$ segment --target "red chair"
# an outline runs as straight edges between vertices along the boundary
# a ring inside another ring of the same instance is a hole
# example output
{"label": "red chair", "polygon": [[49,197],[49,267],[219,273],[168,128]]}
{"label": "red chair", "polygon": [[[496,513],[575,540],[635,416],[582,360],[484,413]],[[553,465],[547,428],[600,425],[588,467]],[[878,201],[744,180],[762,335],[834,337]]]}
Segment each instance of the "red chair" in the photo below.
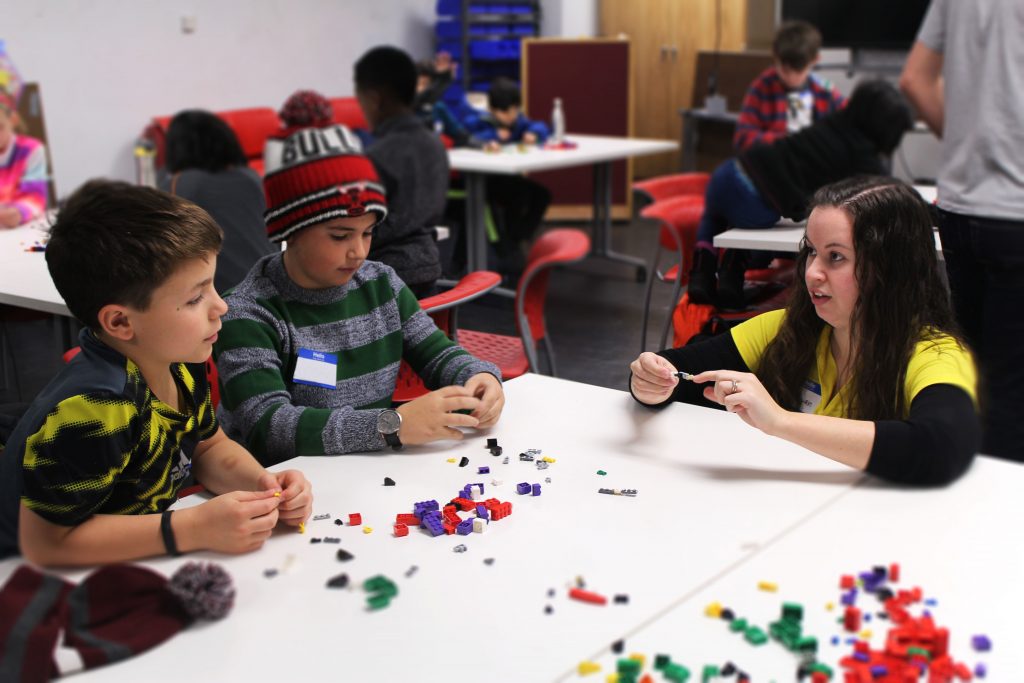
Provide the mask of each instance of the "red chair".
{"label": "red chair", "polygon": [[[647,336],[652,293],[655,280],[673,284],[672,303],[679,300],[681,288],[689,280],[685,261],[694,251],[698,226],[704,207],[703,195],[683,195],[656,201],[639,212],[642,217],[659,221],[659,238],[650,262],[644,304],[641,334],[641,352],[647,350]],[[671,313],[664,320],[658,349],[665,348],[671,324]],[[674,260],[668,269],[660,270],[659,265],[663,251],[671,252]]]}
{"label": "red chair", "polygon": [[[421,309],[433,318],[439,329],[452,338],[456,340],[458,307],[482,296],[500,285],[501,277],[498,273],[487,271],[474,271],[465,276],[453,287],[443,292],[420,300]],[[430,392],[417,374],[403,359],[401,363],[394,393],[392,397],[393,402],[406,402]]]}
{"label": "red chair", "polygon": [[633,183],[632,189],[641,201],[641,204],[646,204],[687,195],[694,195],[703,198],[710,178],[710,174],[693,172],[665,175]]}
{"label": "red chair", "polygon": [[357,99],[353,97],[343,97],[341,98],[329,98],[333,112],[333,119],[334,123],[342,124],[352,129],[360,128],[365,129],[369,129],[368,123]]}
{"label": "red chair", "polygon": [[580,229],[556,228],[545,233],[531,246],[525,269],[519,281],[515,298],[515,313],[518,337],[462,329],[458,331],[457,341],[468,351],[476,357],[494,362],[501,370],[503,379],[508,380],[530,371],[540,372],[537,345],[543,346],[551,376],[556,376],[554,352],[547,336],[544,309],[550,272],[553,267],[582,260],[590,251],[590,237]]}

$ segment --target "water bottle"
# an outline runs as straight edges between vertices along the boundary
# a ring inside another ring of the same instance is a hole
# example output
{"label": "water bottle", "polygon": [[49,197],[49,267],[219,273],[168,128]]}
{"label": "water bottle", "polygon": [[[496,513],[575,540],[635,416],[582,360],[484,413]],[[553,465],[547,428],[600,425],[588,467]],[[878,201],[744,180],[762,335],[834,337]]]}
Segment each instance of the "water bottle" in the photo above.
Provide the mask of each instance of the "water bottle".
{"label": "water bottle", "polygon": [[561,98],[554,98],[552,117],[552,127],[553,131],[552,140],[555,145],[560,145],[564,142],[565,132],[565,120]]}

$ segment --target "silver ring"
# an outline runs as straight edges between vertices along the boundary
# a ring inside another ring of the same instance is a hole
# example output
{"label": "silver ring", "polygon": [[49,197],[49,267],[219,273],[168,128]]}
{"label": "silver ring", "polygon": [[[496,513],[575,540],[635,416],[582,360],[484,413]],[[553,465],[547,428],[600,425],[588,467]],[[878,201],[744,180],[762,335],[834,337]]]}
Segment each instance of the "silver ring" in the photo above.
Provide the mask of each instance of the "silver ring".
{"label": "silver ring", "polygon": [[738,386],[739,382],[736,380],[731,380],[731,393],[735,393],[739,391],[739,387]]}

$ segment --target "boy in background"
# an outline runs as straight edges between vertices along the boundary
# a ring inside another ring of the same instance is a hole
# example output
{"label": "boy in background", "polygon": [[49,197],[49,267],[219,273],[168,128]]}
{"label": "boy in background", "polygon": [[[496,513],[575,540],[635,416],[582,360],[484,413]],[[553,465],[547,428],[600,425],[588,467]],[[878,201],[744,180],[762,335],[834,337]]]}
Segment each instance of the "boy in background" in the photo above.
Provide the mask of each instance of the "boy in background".
{"label": "boy in background", "polygon": [[[495,247],[498,258],[497,269],[504,274],[513,286],[525,265],[524,249],[535,236],[551,200],[551,193],[546,187],[524,176],[491,174],[487,176],[485,192],[493,214],[499,238]],[[499,151],[502,145],[519,143],[527,145],[543,144],[551,134],[545,123],[528,119],[521,110],[522,98],[518,84],[506,78],[496,78],[488,93],[489,114],[466,123],[474,136],[482,142],[486,151]]]}
{"label": "boy in background", "polygon": [[[268,207],[266,222],[270,241],[288,243],[286,251],[263,258],[227,298],[230,305],[215,351],[222,393],[219,415],[229,436],[247,445],[261,462],[268,465],[299,455],[330,455],[378,450],[464,437],[459,428],[486,428],[498,421],[504,402],[498,367],[470,355],[450,340],[420,308],[416,298],[391,267],[368,259],[377,230],[384,225],[388,210],[381,182],[352,132],[341,125],[319,129],[302,129],[284,139],[269,139],[264,184]],[[431,392],[392,410],[392,398],[403,359],[422,377]],[[432,135],[414,118],[423,134]]]}
{"label": "boy in background", "polygon": [[376,47],[365,54],[356,62],[354,75],[356,96],[372,130],[373,140],[366,148],[366,155],[373,163],[385,189],[390,209],[386,220],[376,229],[370,258],[390,265],[418,299],[433,294],[435,282],[441,275],[440,258],[433,230],[443,216],[449,180],[448,155],[437,135],[425,127],[413,109],[417,78],[415,65],[407,53],[394,47]]}
{"label": "boy in background", "polygon": [[[53,566],[104,564],[204,549],[237,554],[259,548],[279,523],[298,526],[310,516],[312,488],[299,471],[267,472],[246,450],[226,437],[214,415],[205,369],[226,306],[213,287],[216,259],[223,233],[205,211],[187,201],[159,191],[117,182],[91,181],[71,195],[52,230],[46,257],[52,279],[69,308],[83,324],[81,351],[40,394],[15,429],[0,460],[0,557],[20,552],[32,563]],[[190,472],[216,497],[200,505],[173,512],[169,509]]]}
{"label": "boy in background", "polygon": [[777,31],[772,46],[774,64],[759,75],[750,86],[744,99],[733,142],[736,151],[740,152],[756,144],[768,144],[779,138],[807,127],[846,104],[844,98],[834,86],[825,79],[811,72],[818,61],[822,38],[819,31],[811,24],[801,21],[785,22]]}

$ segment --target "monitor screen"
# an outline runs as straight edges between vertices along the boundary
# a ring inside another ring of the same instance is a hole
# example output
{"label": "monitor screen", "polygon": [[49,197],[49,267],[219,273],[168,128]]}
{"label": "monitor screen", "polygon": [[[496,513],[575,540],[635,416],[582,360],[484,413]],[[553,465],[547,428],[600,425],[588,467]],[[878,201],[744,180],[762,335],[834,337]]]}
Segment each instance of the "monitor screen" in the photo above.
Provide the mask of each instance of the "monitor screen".
{"label": "monitor screen", "polygon": [[930,0],[781,0],[783,20],[804,20],[816,26],[822,34],[824,47],[838,47],[888,49],[908,49],[914,42]]}

